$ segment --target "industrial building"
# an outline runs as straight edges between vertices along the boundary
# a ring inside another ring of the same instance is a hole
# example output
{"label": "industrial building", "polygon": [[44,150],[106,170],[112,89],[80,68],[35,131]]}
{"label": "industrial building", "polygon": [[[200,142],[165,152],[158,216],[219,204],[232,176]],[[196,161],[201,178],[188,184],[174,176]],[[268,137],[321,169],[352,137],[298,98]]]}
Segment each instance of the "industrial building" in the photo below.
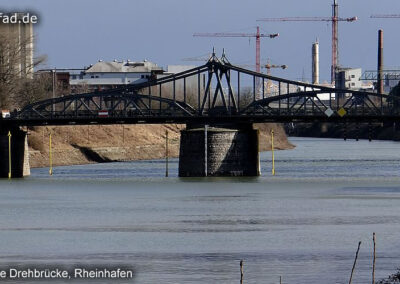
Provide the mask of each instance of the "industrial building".
{"label": "industrial building", "polygon": [[[131,85],[146,82],[151,79],[156,79],[182,72],[195,67],[186,65],[168,65],[166,71],[155,63],[145,60],[140,62],[126,61],[119,61],[115,60],[111,62],[106,62],[99,60],[96,64],[80,69],[44,69],[36,71],[39,73],[48,73],[52,76],[56,86],[56,96],[64,95],[68,93],[76,94],[110,89],[126,85]],[[194,80],[188,77],[187,86],[189,87],[194,84]],[[176,89],[179,90],[180,86],[179,84]],[[197,77],[195,81],[197,84]]]}
{"label": "industrial building", "polygon": [[362,88],[362,84],[361,79],[362,72],[361,68],[338,68],[336,74],[335,87],[341,89],[345,89],[358,90]]}
{"label": "industrial building", "polygon": [[129,60],[125,61],[119,61],[115,60],[111,62],[105,62],[100,59],[97,63],[83,70],[79,73],[70,73],[70,84],[72,92],[80,86],[87,86],[89,90],[104,90],[116,87],[122,85],[138,84],[139,83],[145,82],[152,78],[156,78],[160,74],[164,73],[163,69],[152,62],[146,60],[139,62],[134,62]]}

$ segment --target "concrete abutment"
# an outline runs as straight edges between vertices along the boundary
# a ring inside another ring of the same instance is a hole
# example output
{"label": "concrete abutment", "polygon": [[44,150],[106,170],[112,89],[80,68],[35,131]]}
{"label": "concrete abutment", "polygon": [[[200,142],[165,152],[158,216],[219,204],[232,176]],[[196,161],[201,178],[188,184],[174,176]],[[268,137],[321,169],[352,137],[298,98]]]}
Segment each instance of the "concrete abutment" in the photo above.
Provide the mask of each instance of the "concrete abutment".
{"label": "concrete abutment", "polygon": [[[27,133],[19,128],[15,128],[11,129],[0,129],[0,178],[7,178],[10,170],[9,165],[10,160],[9,157],[9,151],[11,151],[11,178],[18,178],[31,175],[30,174],[29,155],[27,137]],[[8,134],[10,130],[11,136],[11,149],[9,149],[9,139]]]}
{"label": "concrete abutment", "polygon": [[252,128],[252,124],[243,124],[238,125],[232,124],[227,124],[223,125],[211,125],[207,126],[201,125],[188,125],[186,130],[181,130],[181,137],[179,163],[179,177],[185,177],[224,176],[260,176],[260,170],[258,131]]}

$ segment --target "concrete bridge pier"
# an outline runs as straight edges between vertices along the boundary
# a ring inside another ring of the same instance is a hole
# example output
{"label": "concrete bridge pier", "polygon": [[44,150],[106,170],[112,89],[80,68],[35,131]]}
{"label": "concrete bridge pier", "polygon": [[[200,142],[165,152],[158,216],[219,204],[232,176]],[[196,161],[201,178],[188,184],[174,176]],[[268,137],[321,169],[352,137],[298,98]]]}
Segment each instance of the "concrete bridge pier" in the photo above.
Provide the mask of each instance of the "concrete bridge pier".
{"label": "concrete bridge pier", "polygon": [[11,178],[18,178],[30,175],[29,154],[28,149],[27,136],[27,132],[22,130],[19,128],[15,128],[11,129],[0,129],[0,178],[8,178],[9,170],[9,141],[8,132],[11,131]]}
{"label": "concrete bridge pier", "polygon": [[187,125],[186,130],[181,130],[181,137],[179,163],[179,177],[185,177],[224,176],[260,176],[260,170],[258,131],[253,129],[252,124],[216,124],[212,125]]}

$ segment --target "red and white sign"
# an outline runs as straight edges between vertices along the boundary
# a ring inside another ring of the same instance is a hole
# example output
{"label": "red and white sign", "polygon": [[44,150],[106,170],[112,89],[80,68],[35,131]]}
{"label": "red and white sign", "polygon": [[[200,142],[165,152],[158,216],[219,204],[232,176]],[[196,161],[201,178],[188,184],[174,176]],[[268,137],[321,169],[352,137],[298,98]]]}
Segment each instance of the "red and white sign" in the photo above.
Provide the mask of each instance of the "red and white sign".
{"label": "red and white sign", "polygon": [[101,110],[103,111],[99,111],[98,114],[99,117],[108,117],[109,115],[107,110]]}
{"label": "red and white sign", "polygon": [[10,111],[8,110],[1,110],[1,117],[4,118],[10,118]]}

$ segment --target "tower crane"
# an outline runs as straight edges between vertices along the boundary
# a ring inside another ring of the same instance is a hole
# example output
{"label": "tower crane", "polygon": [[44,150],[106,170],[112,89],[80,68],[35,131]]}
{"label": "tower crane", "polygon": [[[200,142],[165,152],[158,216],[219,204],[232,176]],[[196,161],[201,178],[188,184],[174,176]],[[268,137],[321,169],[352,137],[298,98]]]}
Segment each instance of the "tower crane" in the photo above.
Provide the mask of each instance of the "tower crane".
{"label": "tower crane", "polygon": [[[276,68],[286,69],[289,67],[286,65],[282,65],[270,64],[270,60],[268,58],[267,60],[267,64],[262,67],[265,67],[267,70],[267,75],[271,76],[271,69]],[[267,80],[267,94],[270,94],[271,86],[271,81],[269,80]]]}
{"label": "tower crane", "polygon": [[201,55],[202,56],[189,57],[181,59],[183,61],[187,61],[194,62],[198,61],[202,62],[207,61],[211,58],[212,55],[208,53],[209,54]]}
{"label": "tower crane", "polygon": [[334,0],[332,7],[332,17],[296,17],[274,18],[263,18],[256,21],[260,21],[275,22],[280,21],[284,22],[289,21],[311,21],[309,22],[317,21],[332,22],[332,53],[331,74],[331,82],[334,83],[335,81],[335,76],[336,70],[339,64],[339,60],[338,37],[338,22],[352,22],[357,21],[357,17],[343,18],[338,17],[338,7],[337,0]]}
{"label": "tower crane", "polygon": [[248,37],[252,37],[256,38],[256,72],[260,73],[261,69],[260,58],[260,39],[263,38],[274,38],[279,36],[279,34],[278,33],[272,34],[266,34],[260,33],[260,30],[258,26],[257,27],[256,33],[194,33],[193,36],[196,37]]}
{"label": "tower crane", "polygon": [[390,18],[388,19],[393,18],[400,18],[400,14],[375,14],[370,16],[372,17],[370,18]]}
{"label": "tower crane", "polygon": [[271,69],[273,68],[277,68],[286,69],[289,67],[286,65],[280,65],[270,64],[268,60],[268,63],[264,66],[267,70],[267,75],[271,75]]}

